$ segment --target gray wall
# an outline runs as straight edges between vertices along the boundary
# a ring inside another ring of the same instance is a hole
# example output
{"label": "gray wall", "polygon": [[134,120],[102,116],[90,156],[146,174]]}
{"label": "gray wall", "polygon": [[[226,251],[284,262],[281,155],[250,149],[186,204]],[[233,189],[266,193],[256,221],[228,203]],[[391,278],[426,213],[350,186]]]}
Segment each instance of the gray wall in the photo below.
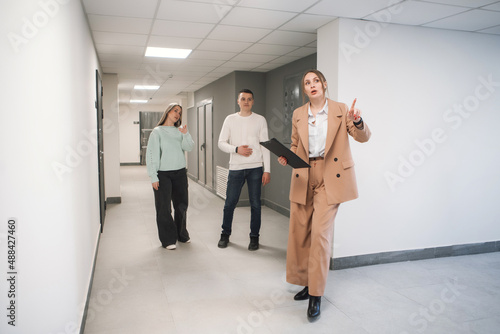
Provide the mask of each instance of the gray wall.
{"label": "gray wall", "polygon": [[[192,128],[192,130],[197,139],[197,108],[198,103],[206,99],[213,99],[213,146],[213,158],[214,164],[213,169],[215,173],[215,168],[225,157],[225,153],[221,152],[217,147],[218,134],[219,134],[223,122],[230,110],[234,110],[234,103],[231,97],[235,95],[234,79],[235,74],[234,72],[206,86],[195,92],[194,97],[195,111],[195,116],[189,119],[194,121]],[[199,144],[195,140],[196,148],[189,152],[188,157],[189,161],[193,160],[198,161],[197,157]],[[198,175],[198,163],[189,166],[190,174]],[[220,166],[227,166],[228,164]]]}
{"label": "gray wall", "polygon": [[[266,117],[268,123],[269,137],[281,138],[281,131],[283,120],[283,82],[285,77],[306,71],[312,68],[316,68],[316,53],[266,73],[237,71],[230,74],[206,86],[195,92],[194,97],[195,105],[208,98],[213,98],[213,141],[214,149],[213,153],[214,173],[216,172],[216,166],[229,167],[229,154],[222,152],[217,145],[218,137],[225,119],[230,114],[238,111],[237,94],[241,89],[246,88],[253,91],[255,99],[253,111]],[[284,167],[278,164],[275,156],[271,156],[271,183],[263,188],[263,195],[264,204],[284,214],[289,215],[289,192],[291,171],[291,167]],[[248,193],[245,185],[240,196],[239,205],[248,205]],[[197,175],[197,165],[189,164],[190,174]],[[193,150],[189,155],[189,161],[196,159],[197,150]],[[190,120],[198,116],[191,115]],[[195,131],[194,125],[191,131]]]}
{"label": "gray wall", "polygon": [[[254,94],[254,104],[252,111],[265,117],[266,103],[266,79],[265,73],[253,72],[249,72],[237,71],[235,79],[235,87],[236,89],[234,97],[235,108],[234,111],[240,111],[236,101],[238,92],[242,89],[250,89]],[[240,197],[240,205],[249,205],[247,186],[245,184]],[[224,153],[226,156],[226,165],[220,165],[228,168],[229,159],[229,155]],[[265,199],[265,192],[267,187],[262,188],[262,198]],[[221,126],[218,130],[217,135],[222,127],[222,123]]]}
{"label": "gray wall", "polygon": [[239,111],[239,107],[236,102],[237,98],[236,94],[242,89],[250,89],[254,93],[254,97],[255,101],[252,111],[265,117],[266,111],[266,97],[267,93],[266,86],[266,73],[248,72],[243,72],[239,71],[236,72],[235,83],[236,90],[234,99],[235,103],[235,111]]}
{"label": "gray wall", "polygon": [[[316,68],[316,54],[311,55],[266,73],[266,85],[267,89],[266,102],[266,117],[268,124],[270,138],[275,137],[280,140],[284,121],[283,113],[284,107],[283,82],[286,77],[299,73],[302,74],[307,70]],[[288,166],[281,166],[277,161],[277,157],[271,156],[271,183],[266,186],[265,199],[265,205],[285,215],[289,215],[289,197],[290,181],[292,169]]]}
{"label": "gray wall", "polygon": [[[237,71],[231,73],[220,79],[206,86],[195,92],[194,97],[195,105],[206,99],[213,98],[213,122],[212,126],[213,134],[213,171],[216,172],[216,166],[220,166],[225,168],[229,168],[229,154],[223,152],[219,149],[217,144],[219,135],[224,121],[227,116],[240,110],[237,101],[237,94],[241,89],[246,88],[253,91],[256,99],[253,111],[260,114],[264,115],[265,107],[265,74],[257,72],[247,72]],[[245,186],[242,191],[239,205],[248,205],[248,193]],[[197,165],[194,166],[190,165],[190,174],[197,175]],[[195,159],[196,151],[194,150],[188,154],[190,161]]]}

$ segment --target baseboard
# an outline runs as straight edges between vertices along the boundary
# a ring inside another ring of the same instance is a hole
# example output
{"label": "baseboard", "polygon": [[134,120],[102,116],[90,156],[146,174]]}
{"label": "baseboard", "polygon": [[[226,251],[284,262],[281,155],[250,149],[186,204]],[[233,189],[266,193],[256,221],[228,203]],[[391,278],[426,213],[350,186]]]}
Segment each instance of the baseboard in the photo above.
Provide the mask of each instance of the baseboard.
{"label": "baseboard", "polygon": [[99,231],[96,245],[94,258],[93,261],[90,279],[87,295],[81,324],[79,334],[84,334],[86,321],[87,320],[88,310],[91,294],[96,263],[98,251],[100,240],[101,232]]}
{"label": "baseboard", "polygon": [[[282,214],[288,217],[290,216],[290,210],[279,205],[271,201],[265,199],[261,199],[261,204],[274,210],[281,214]],[[240,199],[236,205],[236,207],[249,207],[250,203],[249,199]],[[188,172],[187,174],[188,178],[192,180],[201,186],[204,186],[204,184],[200,183],[197,177],[196,177]],[[204,187],[208,190],[223,200],[225,200],[225,199],[218,195],[215,189]]]}
{"label": "baseboard", "polygon": [[289,209],[282,206],[269,200],[263,199],[262,202],[262,204],[271,209],[287,217],[290,217],[290,211]]}
{"label": "baseboard", "polygon": [[236,207],[250,207],[250,203],[249,199],[239,199],[238,204],[237,202]]}
{"label": "baseboard", "polygon": [[[377,253],[337,258],[330,258],[330,270],[338,270],[371,265],[420,260],[447,257],[487,253],[500,251],[500,241],[492,241],[481,243],[467,244],[439,247],[420,249]],[[290,213],[289,209],[283,207],[271,201],[263,199],[262,204],[290,218]],[[248,199],[238,201],[237,207],[251,206]],[[193,175],[187,175],[196,182],[198,181]]]}
{"label": "baseboard", "polygon": [[141,163],[139,162],[134,162],[130,163],[120,163],[120,166],[141,166]]}
{"label": "baseboard", "polygon": [[107,197],[106,202],[108,204],[120,204],[121,202],[121,197]]}
{"label": "baseboard", "polygon": [[330,259],[330,270],[338,270],[371,265],[420,260],[447,257],[495,252],[500,251],[500,241],[493,241],[489,242],[457,245],[411,250],[387,252],[354,256],[345,257]]}

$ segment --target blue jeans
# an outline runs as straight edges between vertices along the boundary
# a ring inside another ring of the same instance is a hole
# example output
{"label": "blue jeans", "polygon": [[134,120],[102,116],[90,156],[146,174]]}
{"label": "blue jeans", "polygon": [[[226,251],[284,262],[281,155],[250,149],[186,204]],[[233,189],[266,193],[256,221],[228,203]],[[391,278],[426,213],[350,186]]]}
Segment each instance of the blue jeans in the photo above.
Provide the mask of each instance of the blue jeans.
{"label": "blue jeans", "polygon": [[242,188],[246,180],[247,183],[251,209],[250,237],[258,237],[261,225],[261,188],[263,172],[262,166],[257,168],[238,170],[229,170],[226,194],[226,198],[223,213],[222,233],[224,234],[231,235],[233,217],[235,208],[239,200]]}

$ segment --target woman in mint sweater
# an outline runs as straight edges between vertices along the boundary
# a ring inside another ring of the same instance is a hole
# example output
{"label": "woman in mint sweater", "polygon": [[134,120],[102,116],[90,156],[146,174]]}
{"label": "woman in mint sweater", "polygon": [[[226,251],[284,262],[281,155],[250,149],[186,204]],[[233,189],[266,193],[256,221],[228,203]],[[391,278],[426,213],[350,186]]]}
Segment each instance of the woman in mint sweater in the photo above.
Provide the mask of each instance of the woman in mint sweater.
{"label": "woman in mint sweater", "polygon": [[[188,183],[186,170],[185,151],[192,151],[194,144],[185,124],[182,128],[182,107],[175,103],[168,106],[157,126],[151,133],[148,143],[146,156],[147,170],[151,180],[155,199],[156,215],[159,237],[163,248],[175,249],[177,240],[181,242],[191,242],[186,226],[186,216],[188,205]],[[172,214],[172,203],[174,210],[174,218]]]}

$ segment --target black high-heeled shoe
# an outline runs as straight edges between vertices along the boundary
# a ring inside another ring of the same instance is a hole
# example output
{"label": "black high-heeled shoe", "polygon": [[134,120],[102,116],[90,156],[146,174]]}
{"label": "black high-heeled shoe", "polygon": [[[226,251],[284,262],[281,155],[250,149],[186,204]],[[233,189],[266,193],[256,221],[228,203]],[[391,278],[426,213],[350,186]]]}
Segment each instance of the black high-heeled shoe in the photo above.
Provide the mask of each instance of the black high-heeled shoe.
{"label": "black high-heeled shoe", "polygon": [[320,313],[321,300],[321,296],[312,296],[312,294],[309,298],[309,304],[307,312],[307,316],[309,321],[312,322],[318,319],[319,319]]}
{"label": "black high-heeled shoe", "polygon": [[304,289],[299,292],[294,296],[294,300],[305,300],[309,298],[308,287],[307,285]]}

